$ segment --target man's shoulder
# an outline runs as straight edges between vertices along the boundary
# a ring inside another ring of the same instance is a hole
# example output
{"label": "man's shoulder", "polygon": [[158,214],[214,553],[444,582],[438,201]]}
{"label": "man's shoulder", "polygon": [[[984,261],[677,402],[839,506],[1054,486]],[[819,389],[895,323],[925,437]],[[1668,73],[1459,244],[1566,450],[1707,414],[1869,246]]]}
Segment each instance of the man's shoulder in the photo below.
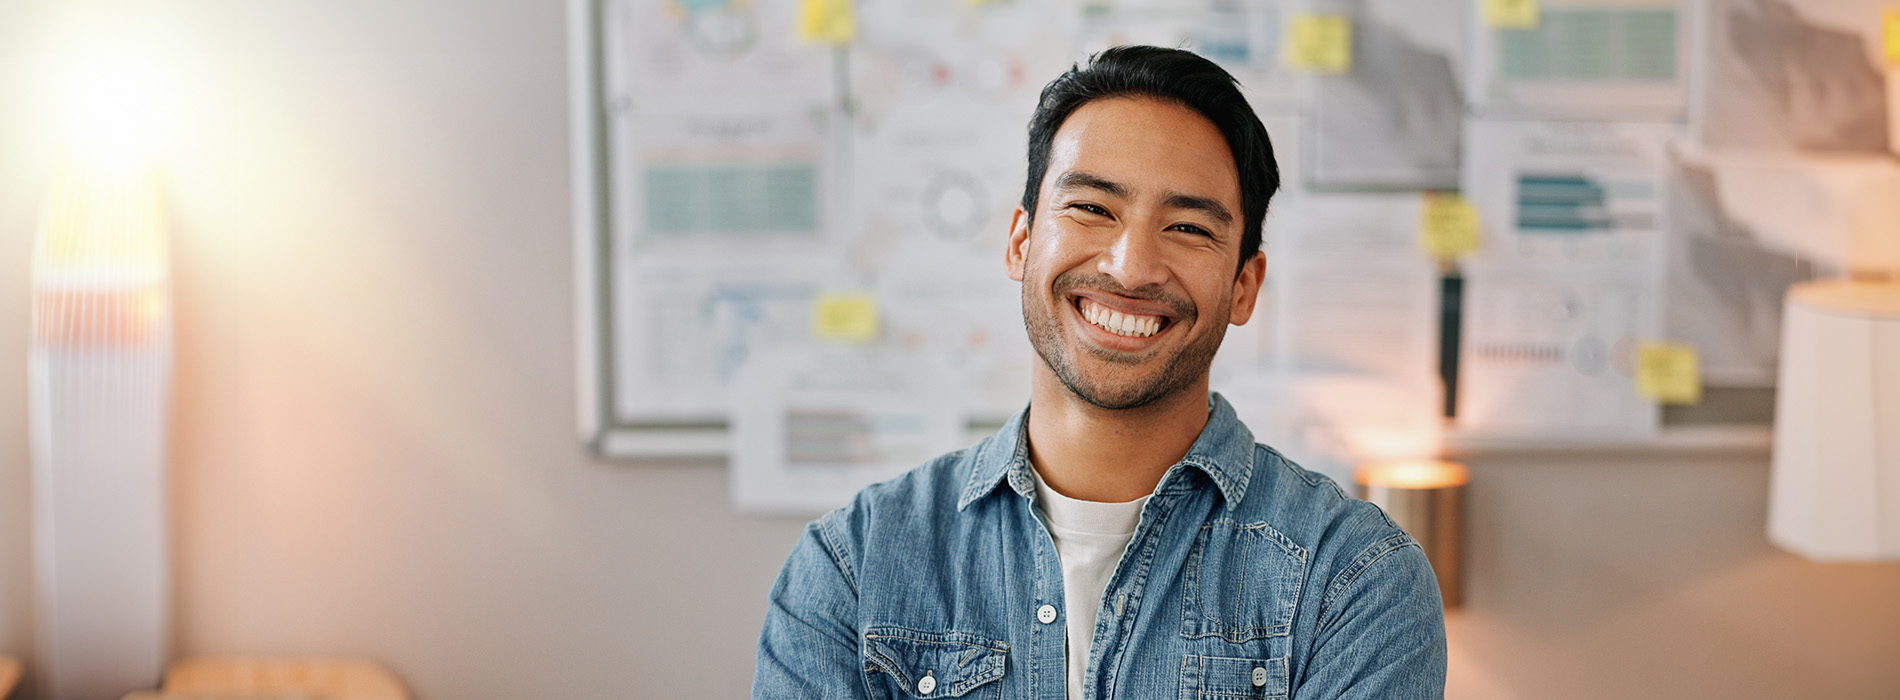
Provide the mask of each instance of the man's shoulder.
{"label": "man's shoulder", "polygon": [[911,508],[947,506],[954,509],[960,495],[969,484],[973,474],[978,468],[983,447],[995,438],[986,438],[984,442],[940,455],[893,478],[864,488],[853,498],[853,505],[866,506],[897,506]]}
{"label": "man's shoulder", "polygon": [[894,529],[910,531],[937,528],[951,522],[950,514],[956,510],[960,494],[967,488],[976,469],[983,446],[995,438],[989,438],[982,443],[944,454],[892,478],[863,488],[846,504],[822,516],[816,524],[833,532],[834,536],[856,540],[878,533],[888,533]]}
{"label": "man's shoulder", "polygon": [[1351,496],[1331,477],[1304,468],[1272,448],[1256,443],[1253,453],[1253,468],[1247,493],[1231,514],[1237,520],[1265,523],[1308,550],[1315,562],[1353,560],[1373,548],[1408,545],[1412,539],[1375,505]]}

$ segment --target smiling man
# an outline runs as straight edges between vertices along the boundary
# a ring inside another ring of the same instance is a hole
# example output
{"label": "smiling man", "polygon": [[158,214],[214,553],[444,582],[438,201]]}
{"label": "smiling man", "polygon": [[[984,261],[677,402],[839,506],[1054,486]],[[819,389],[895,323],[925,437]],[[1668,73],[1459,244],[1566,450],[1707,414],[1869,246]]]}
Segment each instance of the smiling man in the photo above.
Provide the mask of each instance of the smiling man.
{"label": "smiling man", "polygon": [[1279,178],[1266,132],[1227,73],[1189,52],[1151,47],[1121,47],[1105,51],[1046,86],[1030,125],[1028,178],[1004,254],[1008,274],[1021,283],[1025,328],[1038,355],[1028,407],[987,440],[873,487],[807,527],[771,591],[753,689],[754,698],[1396,698],[1442,698],[1446,655],[1440,593],[1420,547],[1374,506],[1346,497],[1330,479],[1302,469],[1255,441],[1225,400],[1209,391],[1208,369],[1228,326],[1250,319],[1265,270],[1260,227]]}

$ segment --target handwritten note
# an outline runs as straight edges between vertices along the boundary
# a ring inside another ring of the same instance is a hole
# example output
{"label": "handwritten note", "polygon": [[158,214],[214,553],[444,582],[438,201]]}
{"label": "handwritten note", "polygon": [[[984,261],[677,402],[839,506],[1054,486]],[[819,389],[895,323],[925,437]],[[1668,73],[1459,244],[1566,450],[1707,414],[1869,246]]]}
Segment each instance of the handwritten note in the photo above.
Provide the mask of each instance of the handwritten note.
{"label": "handwritten note", "polygon": [[837,293],[820,295],[814,300],[811,317],[811,332],[814,338],[821,341],[847,343],[867,343],[876,339],[879,328],[877,299],[869,293]]}
{"label": "handwritten note", "polygon": [[1352,26],[1349,18],[1341,15],[1303,14],[1291,18],[1283,59],[1284,64],[1292,70],[1323,74],[1342,74],[1350,71],[1352,60]]}
{"label": "handwritten note", "polygon": [[1424,196],[1421,218],[1420,244],[1427,253],[1441,260],[1454,260],[1477,250],[1480,244],[1479,216],[1475,208],[1460,195],[1452,193],[1426,192]]}
{"label": "handwritten note", "polygon": [[1538,0],[1483,0],[1483,15],[1486,22],[1491,27],[1505,29],[1532,29],[1538,26],[1540,17]]}
{"label": "handwritten note", "polygon": [[1638,345],[1636,388],[1643,396],[1659,403],[1678,404],[1694,404],[1700,402],[1702,391],[1697,353],[1694,348],[1687,345],[1645,342]]}
{"label": "handwritten note", "polygon": [[846,44],[852,41],[855,35],[855,18],[851,0],[801,0],[798,29],[800,39],[807,42],[838,45]]}

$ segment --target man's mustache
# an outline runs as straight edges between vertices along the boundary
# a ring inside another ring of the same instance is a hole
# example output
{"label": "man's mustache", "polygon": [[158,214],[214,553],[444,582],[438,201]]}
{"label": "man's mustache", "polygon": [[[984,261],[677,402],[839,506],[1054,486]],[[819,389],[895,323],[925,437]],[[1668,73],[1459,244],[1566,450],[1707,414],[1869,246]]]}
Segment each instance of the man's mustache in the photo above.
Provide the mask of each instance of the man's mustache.
{"label": "man's mustache", "polygon": [[1131,299],[1158,303],[1169,307],[1179,319],[1191,319],[1197,316],[1195,307],[1190,301],[1157,285],[1146,285],[1132,290],[1123,286],[1111,276],[1100,273],[1074,271],[1060,275],[1053,284],[1053,292],[1059,296],[1073,289],[1089,289],[1102,291]]}

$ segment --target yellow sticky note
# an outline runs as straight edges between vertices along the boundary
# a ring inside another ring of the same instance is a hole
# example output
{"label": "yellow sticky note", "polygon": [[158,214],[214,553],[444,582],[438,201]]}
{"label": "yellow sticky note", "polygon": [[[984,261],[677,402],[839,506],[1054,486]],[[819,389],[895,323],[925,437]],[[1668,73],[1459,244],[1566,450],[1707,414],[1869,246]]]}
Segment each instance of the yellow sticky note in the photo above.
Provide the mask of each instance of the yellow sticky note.
{"label": "yellow sticky note", "polygon": [[807,42],[831,44],[847,44],[855,37],[855,19],[851,0],[801,0],[798,31],[800,39]]}
{"label": "yellow sticky note", "polygon": [[1530,29],[1538,26],[1540,17],[1538,0],[1483,0],[1483,13],[1486,23],[1492,27],[1511,29]]}
{"label": "yellow sticky note", "polygon": [[1282,60],[1289,69],[1314,73],[1337,74],[1349,72],[1352,60],[1352,26],[1349,18],[1341,15],[1304,14],[1295,16],[1291,19]]}
{"label": "yellow sticky note", "polygon": [[820,294],[814,301],[811,318],[811,331],[814,338],[823,341],[855,343],[863,343],[875,340],[879,329],[877,303],[875,296],[865,293]]}
{"label": "yellow sticky note", "polygon": [[1884,8],[1881,15],[1883,52],[1888,65],[1900,65],[1900,9],[1890,8]]}
{"label": "yellow sticky note", "polygon": [[1637,373],[1636,380],[1639,394],[1659,403],[1680,404],[1694,404],[1700,401],[1702,390],[1700,382],[1698,357],[1694,348],[1686,345],[1647,342],[1639,344],[1636,366]]}
{"label": "yellow sticky note", "polygon": [[1477,250],[1480,243],[1480,230],[1479,217],[1474,207],[1459,194],[1427,192],[1424,196],[1421,218],[1420,244],[1427,253],[1441,260],[1455,259]]}

